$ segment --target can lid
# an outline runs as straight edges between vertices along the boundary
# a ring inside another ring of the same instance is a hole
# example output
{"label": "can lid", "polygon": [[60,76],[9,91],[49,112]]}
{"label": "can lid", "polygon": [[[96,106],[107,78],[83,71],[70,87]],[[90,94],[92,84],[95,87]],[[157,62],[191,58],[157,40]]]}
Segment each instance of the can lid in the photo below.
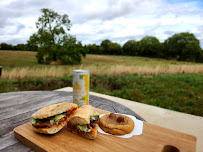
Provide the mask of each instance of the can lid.
{"label": "can lid", "polygon": [[73,70],[73,72],[80,73],[88,72],[89,74],[89,70]]}

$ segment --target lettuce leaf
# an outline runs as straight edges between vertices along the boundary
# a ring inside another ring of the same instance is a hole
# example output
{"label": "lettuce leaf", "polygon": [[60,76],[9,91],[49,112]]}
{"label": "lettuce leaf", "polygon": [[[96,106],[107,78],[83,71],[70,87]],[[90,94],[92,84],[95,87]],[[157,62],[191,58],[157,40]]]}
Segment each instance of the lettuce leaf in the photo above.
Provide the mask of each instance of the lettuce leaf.
{"label": "lettuce leaf", "polygon": [[92,128],[93,127],[88,128],[87,125],[77,125],[77,129],[78,129],[84,132],[91,132]]}
{"label": "lettuce leaf", "polygon": [[[49,121],[52,125],[54,122],[52,121],[54,121],[58,124],[61,119],[66,116],[66,113],[62,113],[64,114],[58,114],[58,115],[46,118],[45,119],[49,120]],[[33,118],[30,122],[31,124],[36,125],[40,122],[41,122],[41,119],[35,119]]]}
{"label": "lettuce leaf", "polygon": [[39,122],[35,119],[32,119],[30,122],[31,124],[35,125]]}
{"label": "lettuce leaf", "polygon": [[95,116],[100,114],[98,112],[94,112],[96,113],[92,113],[94,114],[90,116],[90,120],[91,119],[95,120]]}
{"label": "lettuce leaf", "polygon": [[56,115],[53,119],[54,120],[57,122],[61,121],[59,120],[66,116],[65,114],[58,114],[60,115]]}

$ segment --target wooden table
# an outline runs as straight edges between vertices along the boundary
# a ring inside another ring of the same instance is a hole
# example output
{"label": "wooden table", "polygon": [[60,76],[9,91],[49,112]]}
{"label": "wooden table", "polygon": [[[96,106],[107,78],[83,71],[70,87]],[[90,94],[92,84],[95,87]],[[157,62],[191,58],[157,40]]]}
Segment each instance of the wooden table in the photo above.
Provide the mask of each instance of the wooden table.
{"label": "wooden table", "polygon": [[[0,96],[0,143],[0,151],[16,151],[14,152],[23,151],[32,151],[30,148],[24,145],[14,138],[13,131],[14,128],[23,124],[30,121],[30,116],[35,112],[42,107],[46,105],[62,102],[72,102],[72,92],[42,91],[29,91],[25,92],[1,93]],[[161,151],[165,145],[172,145],[178,148],[180,151],[193,152],[196,150],[196,138],[190,135],[178,132],[144,122],[143,129],[143,134],[139,136],[136,136],[136,141],[128,143],[128,146],[134,146],[135,151]],[[95,107],[101,109],[108,111],[133,115],[139,119],[144,121],[144,119],[140,116],[128,108],[122,105],[106,99],[94,96],[90,96],[90,104]]]}

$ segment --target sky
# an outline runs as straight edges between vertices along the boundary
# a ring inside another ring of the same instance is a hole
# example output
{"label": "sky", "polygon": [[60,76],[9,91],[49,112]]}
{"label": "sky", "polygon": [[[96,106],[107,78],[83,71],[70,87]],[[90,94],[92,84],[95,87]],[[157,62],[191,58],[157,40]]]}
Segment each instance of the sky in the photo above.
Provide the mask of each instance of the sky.
{"label": "sky", "polygon": [[72,35],[76,36],[77,40],[82,42],[83,45],[88,44],[100,44],[103,40],[108,39],[113,42],[116,42],[122,45],[129,40],[134,40],[138,41],[147,36],[155,36],[162,42],[174,34],[184,32],[188,32],[193,33],[200,42],[201,47],[203,48],[203,0],[57,0],[0,0],[0,43],[4,42],[15,45],[21,43],[26,43],[30,36],[37,31],[35,23],[42,14],[40,11],[43,8],[47,8],[59,13],[68,15],[72,25],[71,30],[68,32]]}

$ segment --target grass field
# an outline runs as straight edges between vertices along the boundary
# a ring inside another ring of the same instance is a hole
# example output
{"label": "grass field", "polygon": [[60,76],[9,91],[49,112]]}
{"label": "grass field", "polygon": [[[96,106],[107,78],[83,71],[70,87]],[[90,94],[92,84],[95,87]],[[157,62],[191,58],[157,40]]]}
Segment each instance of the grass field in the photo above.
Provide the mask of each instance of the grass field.
{"label": "grass field", "polygon": [[131,74],[135,73],[140,74],[154,74],[175,73],[203,73],[203,64],[194,63],[190,62],[179,62],[171,60],[166,60],[153,58],[137,57],[121,56],[99,55],[89,55],[83,60],[81,65],[70,66],[68,65],[44,65],[38,64],[36,58],[35,59],[36,52],[18,51],[0,51],[0,62],[3,66],[2,79],[20,79],[37,77],[41,78],[42,77],[59,77],[68,76],[72,75],[72,69],[89,69],[92,75],[102,75],[107,74],[111,75],[124,74]]}
{"label": "grass field", "polygon": [[179,62],[171,60],[155,59],[140,57],[117,56],[101,55],[87,55],[82,64],[73,66],[65,65],[42,65],[38,64],[35,57],[36,53],[35,52],[13,51],[0,51],[0,62],[3,66],[2,76],[0,80],[0,92],[35,90],[52,90],[63,87],[72,86],[72,69],[89,69],[91,74],[91,91],[119,97],[126,99],[169,109],[196,115],[203,116],[203,64],[200,64],[188,62]]}
{"label": "grass field", "polygon": [[92,78],[91,86],[93,91],[130,100],[152,105],[172,110],[174,110],[191,114],[203,116],[203,74],[169,74],[149,75],[145,75],[130,74],[122,76],[122,77],[118,75],[112,76],[113,75],[97,76]]}

